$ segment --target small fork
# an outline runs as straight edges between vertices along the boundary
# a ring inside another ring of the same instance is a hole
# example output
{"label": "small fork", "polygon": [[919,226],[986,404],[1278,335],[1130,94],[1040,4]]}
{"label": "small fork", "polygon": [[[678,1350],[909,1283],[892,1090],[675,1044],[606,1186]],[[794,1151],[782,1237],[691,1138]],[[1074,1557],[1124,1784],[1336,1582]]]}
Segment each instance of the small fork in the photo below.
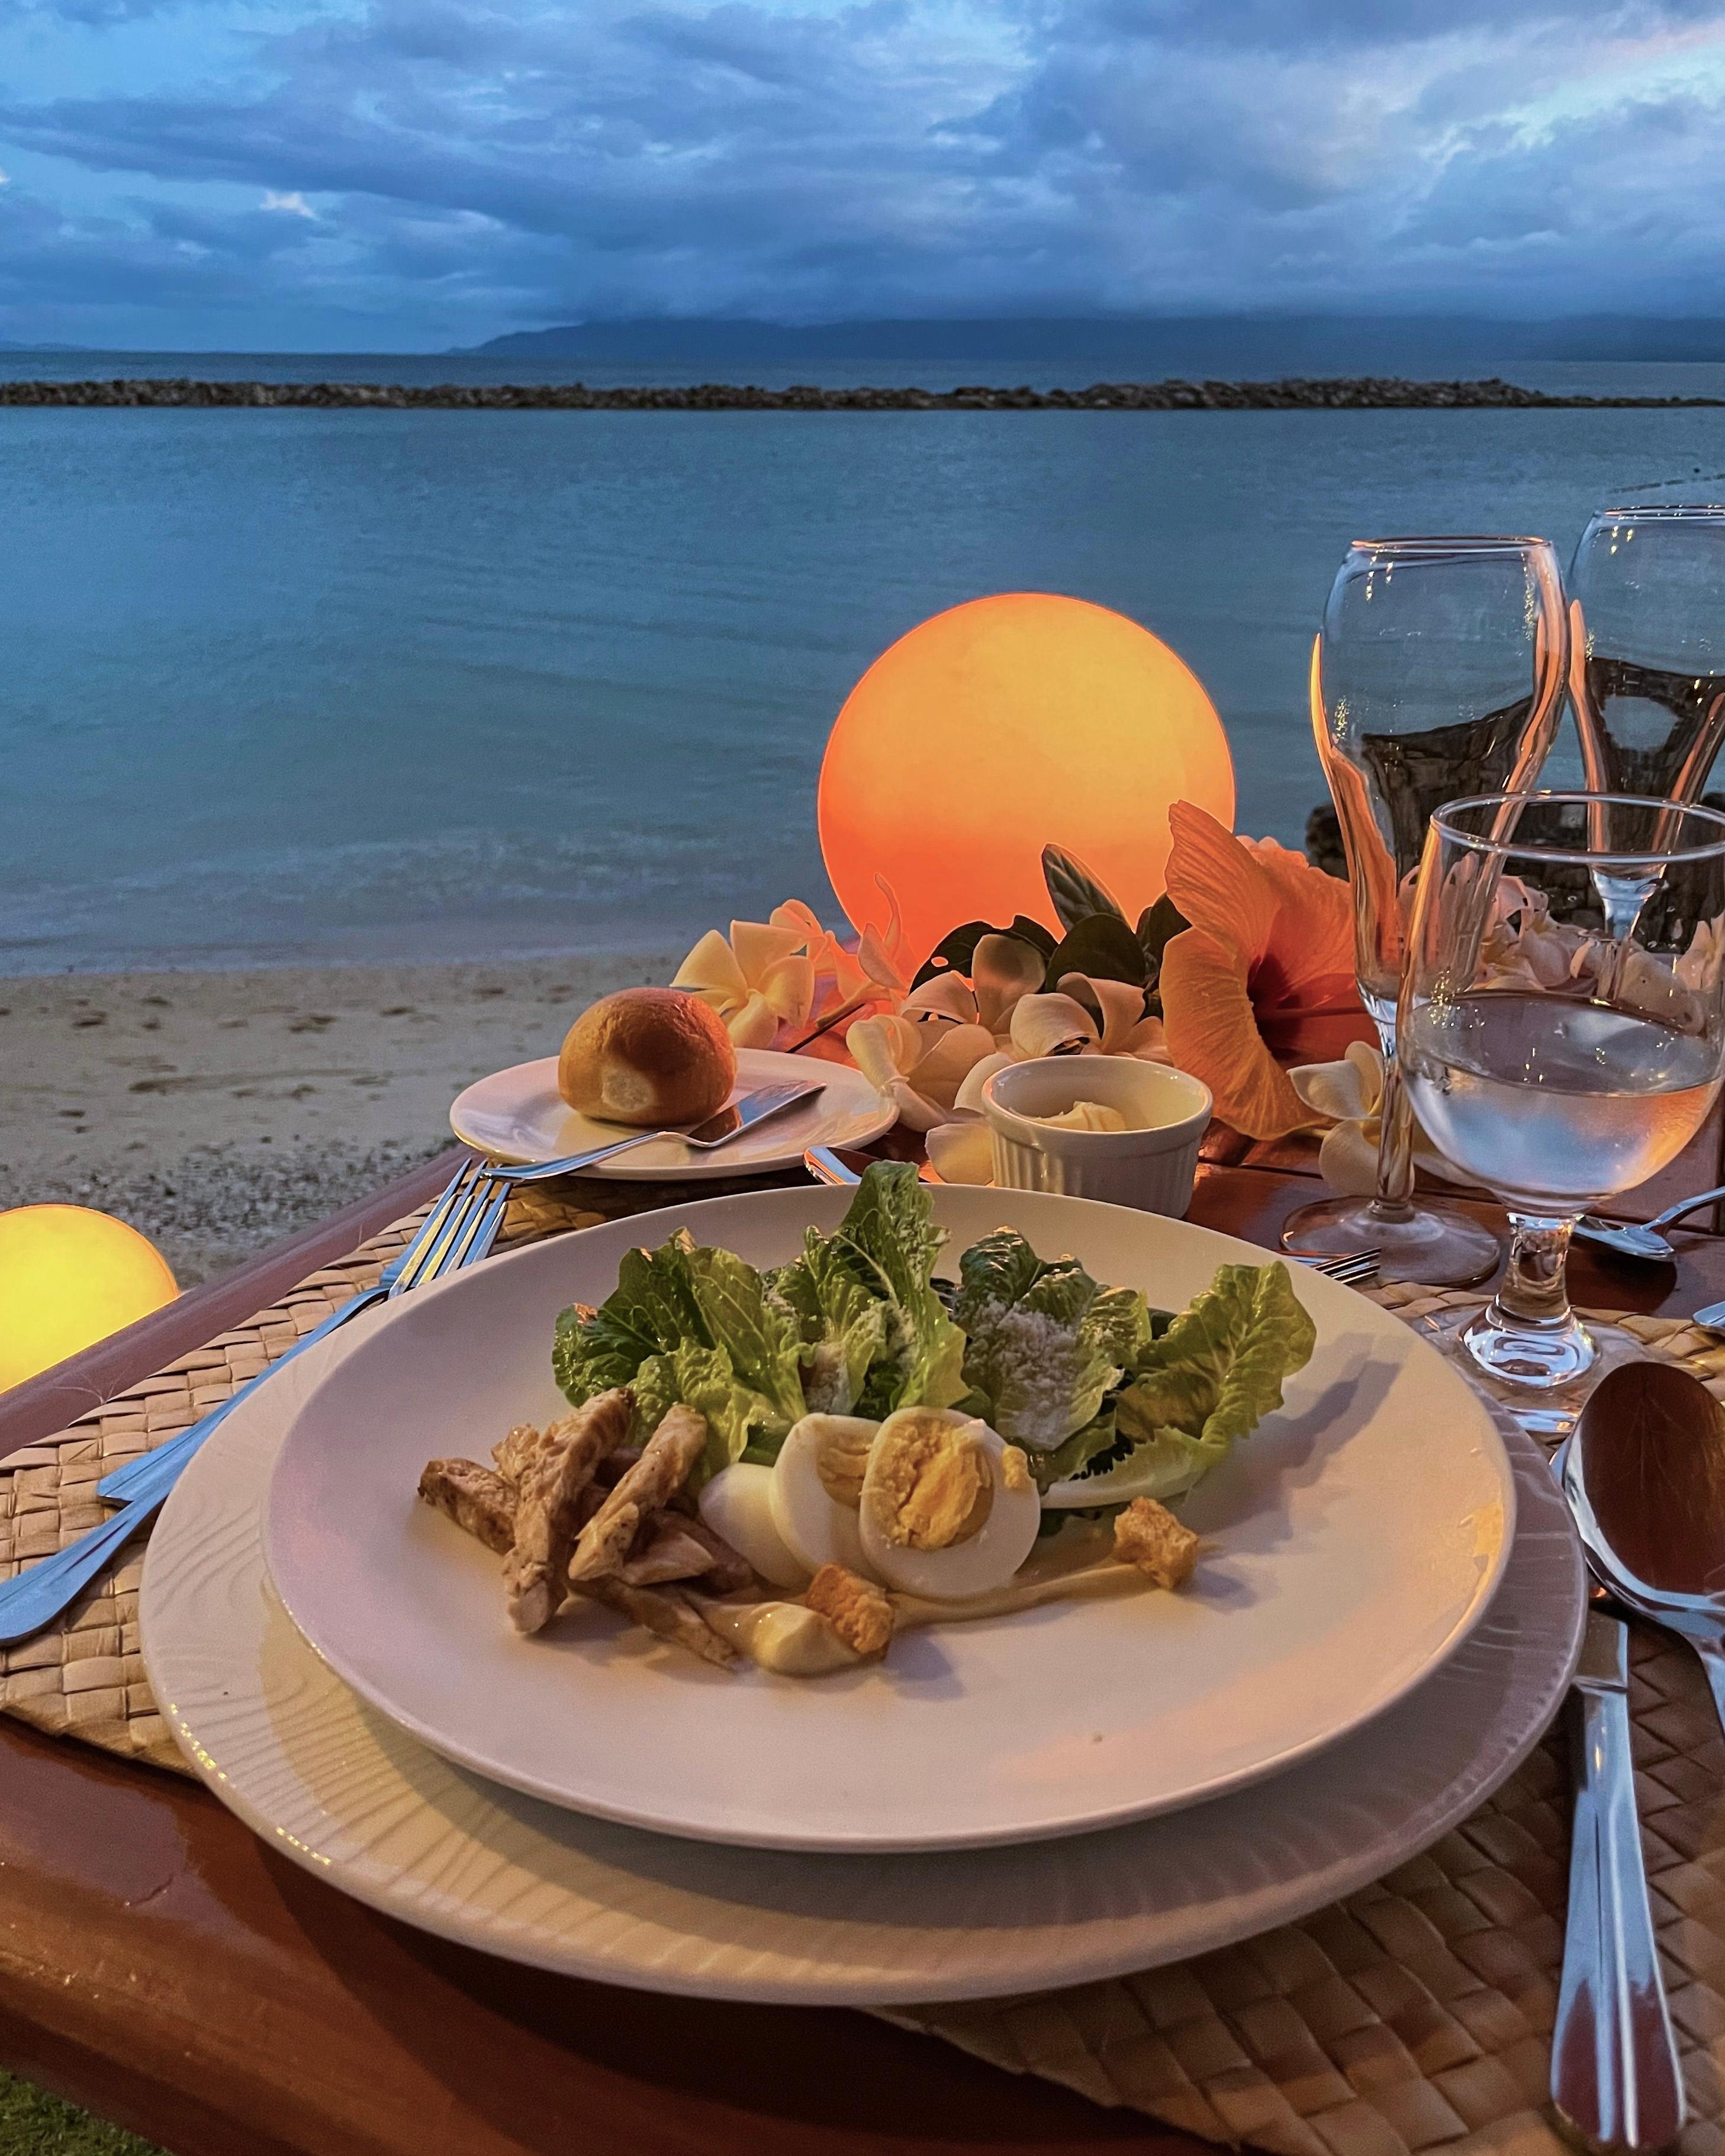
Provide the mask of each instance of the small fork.
{"label": "small fork", "polygon": [[639,1130],[626,1137],[583,1152],[547,1162],[519,1166],[494,1163],[488,1171],[498,1182],[511,1185],[529,1184],[567,1175],[637,1147],[665,1138],[676,1138],[695,1151],[704,1153],[716,1152],[766,1120],[778,1116],[798,1102],[824,1090],[819,1081],[782,1082],[754,1089],[688,1130]]}
{"label": "small fork", "polygon": [[59,1615],[100,1573],[120,1548],[154,1517],[198,1449],[240,1401],[270,1378],[283,1364],[367,1307],[478,1261],[490,1252],[508,1201],[477,1162],[469,1160],[458,1173],[405,1252],[393,1262],[377,1287],[354,1296],[229,1399],[177,1437],[105,1479],[97,1493],[107,1496],[123,1476],[121,1509],[56,1553],[0,1584],[0,1645],[9,1645],[33,1635]]}

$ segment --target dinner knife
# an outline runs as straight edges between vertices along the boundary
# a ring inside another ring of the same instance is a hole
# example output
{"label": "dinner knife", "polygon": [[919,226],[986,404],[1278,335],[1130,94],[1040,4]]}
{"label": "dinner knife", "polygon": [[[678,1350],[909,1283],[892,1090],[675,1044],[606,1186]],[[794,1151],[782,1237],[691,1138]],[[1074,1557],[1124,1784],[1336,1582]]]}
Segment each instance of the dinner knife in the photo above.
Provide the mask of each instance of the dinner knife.
{"label": "dinner knife", "polygon": [[1628,1630],[1621,1620],[1594,1609],[1589,1612],[1571,1701],[1574,1792],[1567,1924],[1549,2090],[1562,2126],[1591,2150],[1656,2150],[1674,2143],[1686,2120],[1685,2095],[1659,1965],[1637,1819],[1629,1708]]}

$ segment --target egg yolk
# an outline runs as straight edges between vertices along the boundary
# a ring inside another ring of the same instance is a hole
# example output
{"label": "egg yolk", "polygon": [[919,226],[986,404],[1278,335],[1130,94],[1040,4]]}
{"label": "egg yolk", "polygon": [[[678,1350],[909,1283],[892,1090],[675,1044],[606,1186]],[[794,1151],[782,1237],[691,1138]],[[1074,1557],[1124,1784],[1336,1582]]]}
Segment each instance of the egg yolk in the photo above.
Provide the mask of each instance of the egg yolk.
{"label": "egg yolk", "polygon": [[993,1481],[988,1455],[972,1427],[932,1417],[902,1419],[876,1440],[872,1477],[880,1524],[888,1540],[901,1548],[933,1551],[951,1548],[978,1534],[987,1521],[993,1503]]}

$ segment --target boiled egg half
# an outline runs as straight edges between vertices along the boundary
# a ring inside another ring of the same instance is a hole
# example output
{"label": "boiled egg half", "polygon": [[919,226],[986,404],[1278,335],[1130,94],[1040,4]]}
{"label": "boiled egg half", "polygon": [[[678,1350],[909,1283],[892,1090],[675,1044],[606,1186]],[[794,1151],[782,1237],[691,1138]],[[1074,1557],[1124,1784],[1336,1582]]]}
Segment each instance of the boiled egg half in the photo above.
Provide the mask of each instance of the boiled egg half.
{"label": "boiled egg half", "polygon": [[803,1565],[785,1543],[776,1527],[771,1498],[773,1468],[755,1463],[737,1462],[721,1470],[702,1486],[696,1502],[703,1522],[749,1563],[760,1575],[774,1586],[798,1591],[808,1584],[814,1568]]}
{"label": "boiled egg half", "polygon": [[810,1574],[832,1562],[872,1579],[880,1577],[865,1560],[860,1534],[858,1509],[871,1445],[880,1425],[867,1419],[818,1413],[806,1415],[790,1429],[771,1471],[770,1500],[773,1522],[781,1541]]}
{"label": "boiled egg half", "polygon": [[869,1450],[856,1519],[867,1570],[891,1588],[934,1599],[963,1599],[1005,1586],[1029,1554],[1037,1537],[1041,1507],[1025,1455],[980,1420],[948,1410],[922,1408],[901,1409],[881,1424]]}

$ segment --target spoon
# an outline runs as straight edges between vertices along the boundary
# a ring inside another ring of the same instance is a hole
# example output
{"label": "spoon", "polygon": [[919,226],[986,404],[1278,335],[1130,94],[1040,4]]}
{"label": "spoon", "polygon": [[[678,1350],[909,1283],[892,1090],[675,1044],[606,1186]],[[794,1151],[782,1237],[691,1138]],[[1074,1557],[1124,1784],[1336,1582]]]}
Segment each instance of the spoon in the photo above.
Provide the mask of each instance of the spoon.
{"label": "spoon", "polygon": [[1659,1230],[1705,1205],[1725,1198],[1725,1185],[1686,1199],[1657,1214],[1645,1224],[1616,1222],[1595,1215],[1584,1215],[1575,1224],[1574,1235],[1623,1255],[1657,1262],[1672,1262],[1678,1255],[1675,1247]]}
{"label": "spoon", "polygon": [[1725,1409],[1696,1378],[1677,1365],[1649,1359],[1625,1363],[1609,1372],[1590,1394],[1564,1451],[1559,1474],[1594,1573],[1620,1604],[1687,1640],[1703,1665],[1722,1723],[1725,1727]]}

